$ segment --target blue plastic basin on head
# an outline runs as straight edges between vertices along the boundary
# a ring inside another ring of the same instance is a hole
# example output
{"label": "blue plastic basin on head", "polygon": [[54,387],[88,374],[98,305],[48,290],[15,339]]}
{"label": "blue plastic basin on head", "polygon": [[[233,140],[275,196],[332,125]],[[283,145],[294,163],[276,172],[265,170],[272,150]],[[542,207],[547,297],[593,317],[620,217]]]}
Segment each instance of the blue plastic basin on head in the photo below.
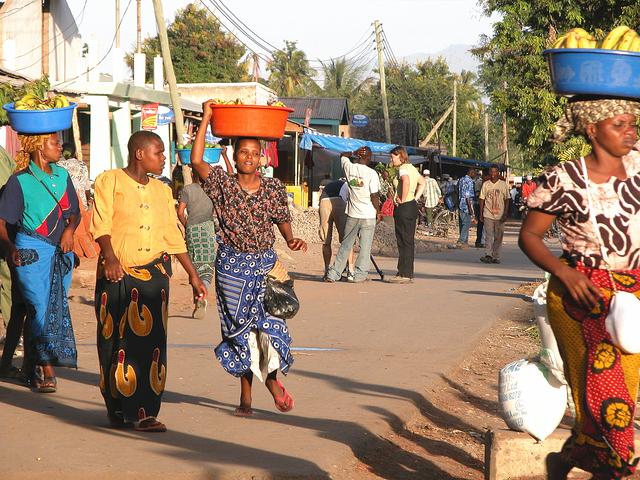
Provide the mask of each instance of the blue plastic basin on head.
{"label": "blue plastic basin on head", "polygon": [[640,52],[623,51],[599,49],[551,49],[543,52],[548,61],[554,92],[563,95],[590,95],[635,98],[640,98]]}
{"label": "blue plastic basin on head", "polygon": [[[222,148],[205,148],[204,150],[203,159],[206,163],[213,164],[219,163],[221,155]],[[175,149],[178,155],[182,164],[188,165],[192,162],[190,162],[191,149]]]}
{"label": "blue plastic basin on head", "polygon": [[72,103],[67,107],[45,110],[16,110],[13,103],[2,105],[6,111],[12,128],[19,133],[32,134],[36,134],[51,133],[71,128],[72,124],[73,111],[76,107],[78,103]]}

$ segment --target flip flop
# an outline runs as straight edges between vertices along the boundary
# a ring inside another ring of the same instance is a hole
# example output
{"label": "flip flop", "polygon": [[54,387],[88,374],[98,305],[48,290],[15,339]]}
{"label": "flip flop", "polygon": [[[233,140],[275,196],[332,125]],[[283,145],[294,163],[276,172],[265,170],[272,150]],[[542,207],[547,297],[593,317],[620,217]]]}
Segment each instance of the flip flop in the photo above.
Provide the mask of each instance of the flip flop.
{"label": "flip flop", "polygon": [[280,387],[282,391],[282,396],[274,396],[274,401],[276,408],[280,411],[284,413],[291,411],[294,407],[295,403],[293,398],[280,381],[276,379],[276,384]]}
{"label": "flip flop", "polygon": [[32,390],[38,393],[55,393],[57,389],[57,380],[55,376],[51,377],[45,376],[41,382],[38,378],[35,382]]}
{"label": "flip flop", "polygon": [[240,406],[235,409],[233,415],[237,417],[247,418],[253,416],[253,411],[251,407],[242,407]]}
{"label": "flip flop", "polygon": [[134,430],[144,432],[166,432],[167,430],[166,426],[155,418],[151,417],[143,420],[134,424]]}

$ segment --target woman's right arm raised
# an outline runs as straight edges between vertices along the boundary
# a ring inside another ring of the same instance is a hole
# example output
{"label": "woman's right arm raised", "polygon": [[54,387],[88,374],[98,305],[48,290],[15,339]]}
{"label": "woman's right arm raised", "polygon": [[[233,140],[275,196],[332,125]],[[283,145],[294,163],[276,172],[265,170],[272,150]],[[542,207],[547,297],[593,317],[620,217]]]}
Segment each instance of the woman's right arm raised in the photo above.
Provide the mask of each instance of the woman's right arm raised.
{"label": "woman's right arm raised", "polygon": [[205,162],[203,158],[206,133],[207,127],[211,119],[212,114],[211,105],[213,104],[213,100],[208,100],[203,103],[203,115],[192,146],[190,157],[192,168],[196,170],[201,179],[205,180],[209,175],[211,166]]}

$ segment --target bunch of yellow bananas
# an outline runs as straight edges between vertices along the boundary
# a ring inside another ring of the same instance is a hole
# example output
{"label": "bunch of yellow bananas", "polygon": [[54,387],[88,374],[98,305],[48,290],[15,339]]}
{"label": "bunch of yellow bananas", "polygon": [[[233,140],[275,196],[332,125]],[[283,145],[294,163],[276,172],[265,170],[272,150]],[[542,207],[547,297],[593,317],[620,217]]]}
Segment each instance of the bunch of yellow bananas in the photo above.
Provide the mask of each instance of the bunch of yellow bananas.
{"label": "bunch of yellow bananas", "polygon": [[581,28],[573,28],[563,35],[559,37],[553,44],[553,48],[597,48],[597,41],[593,35]]}
{"label": "bunch of yellow bananas", "polygon": [[601,47],[603,49],[620,50],[627,51],[640,52],[640,37],[635,30],[623,25],[615,28],[608,34],[602,42]]}
{"label": "bunch of yellow bananas", "polygon": [[45,99],[43,99],[32,93],[28,93],[19,100],[15,102],[14,108],[17,110],[47,110],[68,107],[69,103],[67,97],[61,94]]}

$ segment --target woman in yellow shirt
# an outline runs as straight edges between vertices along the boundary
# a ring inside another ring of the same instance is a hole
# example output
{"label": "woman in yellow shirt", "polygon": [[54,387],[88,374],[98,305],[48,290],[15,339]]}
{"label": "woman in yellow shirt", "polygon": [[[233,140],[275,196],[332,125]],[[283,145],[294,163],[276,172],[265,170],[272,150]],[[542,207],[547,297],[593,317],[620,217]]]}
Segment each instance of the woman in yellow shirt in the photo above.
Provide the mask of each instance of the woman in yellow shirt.
{"label": "woman in yellow shirt", "polygon": [[394,200],[395,206],[393,215],[394,217],[395,231],[398,248],[398,274],[387,281],[391,283],[409,283],[413,281],[414,271],[415,238],[418,210],[416,199],[421,197],[426,185],[425,179],[410,162],[407,152],[404,147],[398,146],[390,151],[392,165],[398,168],[398,175],[393,184],[397,183],[397,192]]}
{"label": "woman in yellow shirt", "polygon": [[171,267],[170,255],[175,255],[188,273],[190,283],[201,299],[205,299],[207,291],[188,256],[186,246],[179,228],[174,202],[170,189],[160,181],[149,177],[148,174],[161,174],[165,160],[163,141],[155,133],[140,131],[133,134],[128,142],[129,162],[126,168],[104,172],[96,179],[94,209],[91,225],[91,232],[102,251],[97,274],[95,300],[98,323],[97,339],[100,368],[100,388],[104,398],[111,424],[116,427],[131,425],[138,431],[166,431],[166,426],[157,420],[166,378],[167,357],[166,353],[169,286]]}

